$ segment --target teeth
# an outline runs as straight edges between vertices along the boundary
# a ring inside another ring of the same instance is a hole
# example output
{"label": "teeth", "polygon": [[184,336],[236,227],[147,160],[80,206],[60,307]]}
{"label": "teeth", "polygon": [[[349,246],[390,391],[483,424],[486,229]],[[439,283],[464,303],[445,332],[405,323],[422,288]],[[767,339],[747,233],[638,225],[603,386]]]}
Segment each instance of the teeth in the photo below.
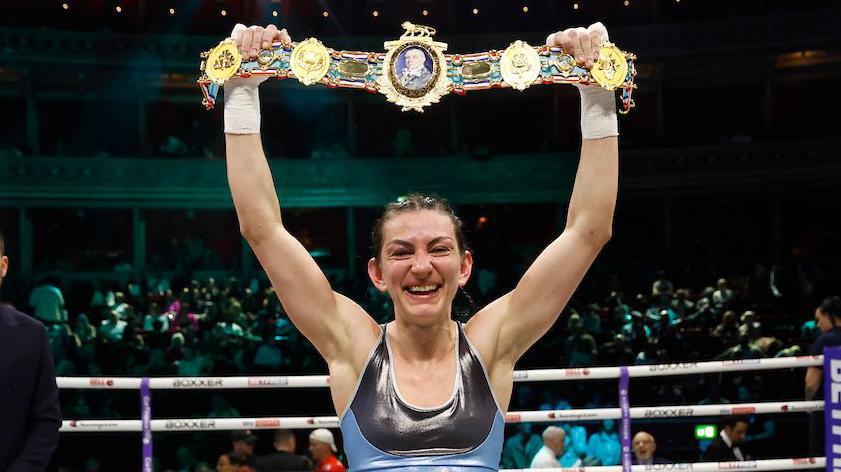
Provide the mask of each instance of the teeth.
{"label": "teeth", "polygon": [[407,289],[411,292],[427,292],[434,291],[438,287],[434,285],[426,285],[424,286],[416,286],[410,287]]}

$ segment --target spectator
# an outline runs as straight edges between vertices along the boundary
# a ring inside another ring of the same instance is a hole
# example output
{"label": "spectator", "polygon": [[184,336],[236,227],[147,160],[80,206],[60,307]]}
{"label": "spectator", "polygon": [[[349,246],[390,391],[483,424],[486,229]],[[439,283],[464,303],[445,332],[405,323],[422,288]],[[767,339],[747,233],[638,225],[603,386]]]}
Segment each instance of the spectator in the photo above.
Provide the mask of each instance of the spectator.
{"label": "spectator", "polygon": [[312,470],[313,465],[309,459],[295,454],[296,446],[296,438],[293,432],[289,430],[277,430],[274,434],[274,438],[273,442],[274,452],[270,454],[257,459],[255,466],[257,472],[307,471]]}
{"label": "spectator", "polygon": [[675,293],[675,297],[671,302],[671,308],[677,315],[679,319],[685,319],[694,309],[695,305],[689,298],[689,291],[686,289],[678,289]]}
{"label": "spectator", "polygon": [[84,313],[80,313],[77,317],[73,332],[80,342],[83,345],[95,343],[97,336],[97,330],[89,321],[88,316]]}
{"label": "spectator", "polygon": [[762,357],[762,353],[761,349],[751,342],[749,334],[744,330],[740,330],[738,344],[729,348],[714,358],[717,360],[729,360],[752,359],[758,359]]}
{"label": "spectator", "polygon": [[662,304],[668,304],[671,302],[673,294],[673,284],[667,279],[665,270],[660,270],[658,273],[658,279],[652,284],[652,300],[657,301]]}
{"label": "spectator", "polygon": [[346,468],[338,459],[334,454],[338,451],[335,442],[332,432],[327,429],[320,428],[311,432],[309,436],[309,449],[315,463],[316,461],[315,472],[326,472],[331,471],[345,472]]}
{"label": "spectator", "polygon": [[721,277],[717,282],[717,288],[712,295],[712,304],[714,308],[720,311],[731,308],[731,306],[734,296],[734,291],[728,287],[727,279]]}
{"label": "spectator", "polygon": [[587,449],[587,459],[584,461],[591,465],[598,461],[598,465],[607,466],[620,464],[621,446],[618,435],[615,429],[615,421],[612,419],[603,420],[601,429],[590,437]]}
{"label": "spectator", "polygon": [[100,338],[106,343],[117,343],[121,341],[127,324],[127,322],[119,318],[119,314],[113,310],[108,310],[108,318],[101,323],[99,330]]}
{"label": "spectator", "polygon": [[248,430],[241,430],[239,431],[234,431],[231,436],[232,447],[232,451],[229,455],[230,460],[231,459],[237,458],[242,460],[242,464],[247,466],[253,468],[256,460],[254,453],[254,448],[257,441],[257,436],[253,434]]}
{"label": "spectator", "polygon": [[566,434],[563,429],[555,426],[548,426],[542,434],[543,442],[543,446],[535,455],[530,464],[529,468],[559,468],[561,465],[558,458],[562,456],[564,452],[564,446]]}
{"label": "spectator", "polygon": [[739,332],[735,312],[731,311],[726,311],[723,315],[721,323],[714,328],[713,335],[721,339],[722,343],[725,345],[732,345],[738,338]]}
{"label": "spectator", "polygon": [[33,308],[35,317],[47,323],[65,323],[68,321],[64,298],[62,292],[56,285],[53,280],[47,279],[32,290],[29,299],[29,305]]}
{"label": "spectator", "polygon": [[671,463],[655,455],[657,446],[655,439],[650,433],[644,431],[640,431],[633,437],[632,444],[634,454],[633,461],[633,465],[646,465]]}
{"label": "spectator", "polygon": [[703,460],[708,462],[715,461],[721,462],[736,461],[742,461],[746,460],[738,445],[744,438],[747,432],[749,423],[745,417],[737,416],[731,416],[726,418],[722,425],[723,426],[718,437],[710,443],[703,455]]}
{"label": "spectator", "polygon": [[501,459],[501,468],[528,468],[534,455],[542,448],[542,442],[540,437],[532,433],[532,427],[531,423],[520,423],[515,426],[517,432],[506,440],[504,444]]}
{"label": "spectator", "polygon": [[246,460],[232,453],[224,453],[219,456],[216,468],[217,472],[254,472],[253,468],[247,465]]}
{"label": "spectator", "polygon": [[143,327],[144,331],[151,332],[169,332],[169,317],[162,313],[159,303],[153,301],[149,306],[149,313],[144,318]]}

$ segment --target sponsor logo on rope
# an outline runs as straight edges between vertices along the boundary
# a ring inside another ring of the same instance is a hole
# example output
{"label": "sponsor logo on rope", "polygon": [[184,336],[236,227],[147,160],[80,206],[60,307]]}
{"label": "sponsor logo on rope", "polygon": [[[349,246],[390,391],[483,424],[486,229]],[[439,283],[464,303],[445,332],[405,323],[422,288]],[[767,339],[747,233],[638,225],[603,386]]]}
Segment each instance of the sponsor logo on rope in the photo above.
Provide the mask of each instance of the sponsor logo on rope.
{"label": "sponsor logo on rope", "polygon": [[71,420],[68,425],[71,428],[99,429],[108,429],[115,428],[118,426],[116,422],[108,421],[82,420]]}
{"label": "sponsor logo on rope", "polygon": [[818,461],[813,457],[808,457],[810,458],[796,458],[792,459],[793,464],[796,465],[814,464]]}
{"label": "sponsor logo on rope", "polygon": [[673,464],[653,464],[645,465],[644,471],[659,471],[682,470],[694,470],[694,465],[690,463],[675,463]]}
{"label": "sponsor logo on rope", "polygon": [[222,378],[177,378],[172,380],[172,387],[177,388],[213,388],[222,387],[224,382]]}
{"label": "sponsor logo on rope", "polygon": [[590,376],[590,369],[586,368],[569,368],[565,370],[565,376],[569,377],[573,377]]}
{"label": "sponsor logo on rope", "polygon": [[763,361],[760,359],[738,359],[734,360],[727,360],[721,361],[723,366],[728,366],[749,365],[754,365],[759,364]]}
{"label": "sponsor logo on rope", "polygon": [[339,424],[337,418],[313,418],[311,424],[318,425],[324,425],[334,427]]}
{"label": "sponsor logo on rope", "polygon": [[288,377],[276,377],[272,378],[268,377],[248,377],[247,382],[248,386],[256,387],[277,386],[284,386],[289,385],[289,381]]}
{"label": "sponsor logo on rope", "polygon": [[92,378],[88,380],[90,386],[101,387],[112,387],[114,384],[114,380],[111,378]]}
{"label": "sponsor logo on rope", "polygon": [[649,372],[655,372],[672,371],[692,369],[699,367],[697,362],[690,362],[688,363],[677,363],[665,364],[653,365],[649,366]]}
{"label": "sponsor logo on rope", "polygon": [[733,470],[756,469],[757,467],[756,461],[751,461],[737,462],[718,462],[718,470]]}
{"label": "sponsor logo on rope", "polygon": [[167,420],[165,424],[165,430],[181,430],[204,429],[216,429],[216,420]]}
{"label": "sponsor logo on rope", "polygon": [[255,421],[254,427],[259,428],[279,428],[281,423],[280,419],[260,419]]}
{"label": "sponsor logo on rope", "polygon": [[518,380],[523,380],[528,378],[528,372],[526,371],[515,371],[513,375],[513,379]]}
{"label": "sponsor logo on rope", "polygon": [[752,414],[756,412],[756,407],[752,406],[748,407],[735,407],[731,409],[731,414],[734,415],[745,415]]}
{"label": "sponsor logo on rope", "polygon": [[694,408],[667,408],[665,409],[662,408],[658,409],[646,409],[644,412],[644,418],[655,418],[678,417],[693,416],[694,412]]}

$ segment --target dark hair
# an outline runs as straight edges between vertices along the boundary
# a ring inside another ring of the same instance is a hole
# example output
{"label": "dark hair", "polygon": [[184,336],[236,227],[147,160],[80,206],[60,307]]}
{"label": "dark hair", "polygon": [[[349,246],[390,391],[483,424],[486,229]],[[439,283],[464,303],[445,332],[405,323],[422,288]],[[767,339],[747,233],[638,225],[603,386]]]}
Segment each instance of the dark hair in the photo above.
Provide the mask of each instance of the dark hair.
{"label": "dark hair", "polygon": [[737,423],[741,422],[749,425],[749,421],[747,417],[742,415],[732,415],[725,418],[722,422],[722,428],[728,427],[733,428],[735,427]]}
{"label": "dark hair", "polygon": [[5,243],[3,234],[1,229],[0,231],[0,257],[1,257],[5,255]]}
{"label": "dark hair", "polygon": [[[836,318],[841,318],[841,297],[838,296],[829,297],[824,299],[820,306],[820,310],[827,314],[828,316]],[[2,244],[2,238],[0,238],[0,242]],[[0,250],[3,246],[0,244]]]}
{"label": "dark hair", "polygon": [[278,443],[279,442],[285,442],[295,437],[292,431],[285,429],[279,429],[274,432],[274,442]]}
{"label": "dark hair", "polygon": [[371,236],[372,248],[375,258],[379,263],[383,244],[383,230],[385,223],[395,216],[400,214],[425,210],[439,211],[449,217],[453,225],[459,251],[462,255],[468,249],[465,240],[462,221],[455,214],[448,201],[436,195],[428,195],[412,193],[386,205],[380,217],[375,223]]}

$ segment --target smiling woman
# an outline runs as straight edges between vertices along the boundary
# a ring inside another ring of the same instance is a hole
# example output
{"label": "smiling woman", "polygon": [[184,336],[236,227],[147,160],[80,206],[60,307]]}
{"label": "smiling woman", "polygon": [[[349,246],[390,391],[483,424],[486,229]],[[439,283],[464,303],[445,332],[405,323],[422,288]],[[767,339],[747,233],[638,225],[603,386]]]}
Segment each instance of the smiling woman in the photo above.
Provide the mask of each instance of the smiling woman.
{"label": "smiling woman", "polygon": [[[236,78],[225,83],[225,123],[228,178],[240,228],[269,277],[289,318],[325,359],[329,367],[331,398],[340,417],[345,449],[352,470],[398,471],[413,467],[432,467],[454,471],[498,470],[504,435],[504,420],[513,387],[513,371],[516,361],[552,326],[604,244],[610,238],[618,184],[618,137],[615,100],[611,93],[598,87],[580,87],[582,140],[581,155],[564,231],[538,256],[512,290],[475,313],[465,324],[452,320],[453,300],[472,275],[473,256],[466,246],[461,221],[444,199],[416,194],[386,206],[372,233],[373,256],[368,262],[368,274],[375,288],[389,295],[394,305],[394,320],[379,326],[359,304],[336,292],[303,245],[289,231],[283,221],[273,179],[260,142],[259,85],[263,78]],[[592,45],[608,40],[606,29],[598,23],[589,29],[575,28],[550,35],[546,43],[573,52],[580,65],[591,65],[596,54]],[[275,42],[292,43],[285,29],[236,26],[232,35],[242,55],[251,61],[261,49]],[[420,55],[407,53],[407,68],[421,64]]]}

